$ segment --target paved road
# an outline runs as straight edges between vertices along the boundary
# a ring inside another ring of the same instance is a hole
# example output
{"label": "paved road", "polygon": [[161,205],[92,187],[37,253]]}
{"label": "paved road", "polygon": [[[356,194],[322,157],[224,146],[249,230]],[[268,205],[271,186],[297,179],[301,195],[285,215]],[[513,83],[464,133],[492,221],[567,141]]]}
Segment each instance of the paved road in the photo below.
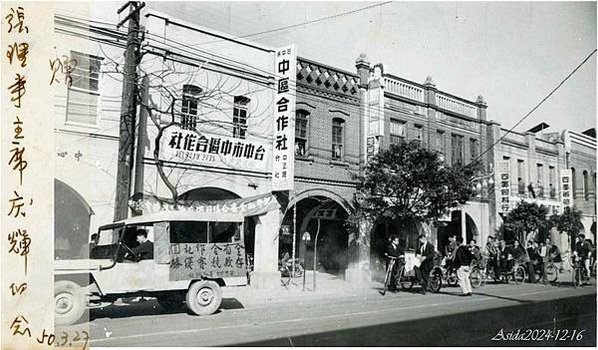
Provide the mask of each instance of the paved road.
{"label": "paved road", "polygon": [[[512,285],[489,285],[477,290],[473,297],[459,297],[459,288],[444,288],[440,294],[423,295],[407,293],[380,295],[371,293],[366,296],[285,304],[255,305],[245,309],[236,299],[225,300],[219,313],[205,317],[191,316],[184,312],[166,313],[151,300],[129,306],[111,307],[95,313],[93,321],[75,327],[89,326],[92,336],[91,346],[224,346],[228,345],[249,346],[438,346],[458,346],[573,345],[594,346],[596,342],[596,286],[586,286],[581,288],[534,285]],[[490,340],[502,330],[506,337],[510,331],[529,329],[558,329],[562,338],[566,328],[569,333],[582,331],[580,340],[557,341],[553,340],[523,342]]]}

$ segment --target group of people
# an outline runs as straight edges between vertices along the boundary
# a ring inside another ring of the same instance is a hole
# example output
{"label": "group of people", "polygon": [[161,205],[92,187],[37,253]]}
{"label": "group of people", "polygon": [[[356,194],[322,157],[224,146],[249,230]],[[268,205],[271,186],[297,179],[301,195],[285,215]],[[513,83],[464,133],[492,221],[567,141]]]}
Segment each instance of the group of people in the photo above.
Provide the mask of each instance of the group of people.
{"label": "group of people", "polygon": [[[489,236],[485,251],[488,261],[488,269],[494,271],[495,276],[498,280],[502,271],[510,271],[516,263],[525,266],[530,283],[536,282],[536,275],[541,276],[542,280],[546,278],[545,271],[545,267],[548,262],[552,262],[561,272],[563,269],[563,262],[560,250],[556,244],[554,245],[549,237],[543,243],[536,240],[528,240],[524,248],[519,240],[514,240],[512,247],[508,246],[504,240],[499,240],[492,236]],[[585,235],[579,234],[573,247],[573,254],[577,255],[582,261],[588,276],[590,272],[590,260],[595,251],[592,246],[591,241],[585,239]]]}
{"label": "group of people", "polygon": [[[502,272],[511,271],[516,263],[525,267],[531,283],[536,282],[536,274],[545,279],[545,264],[552,261],[561,272],[563,268],[561,253],[557,245],[553,244],[550,238],[546,238],[544,242],[533,240],[527,240],[525,248],[519,240],[514,240],[512,246],[507,245],[506,241],[489,235],[484,251],[478,246],[474,238],[467,245],[461,236],[451,235],[443,252],[446,269],[455,269],[460,287],[462,291],[462,296],[472,296],[472,290],[470,279],[470,270],[474,261],[486,261],[488,271],[493,271],[495,279],[500,279]],[[419,246],[416,250],[416,257],[420,262],[419,266],[415,266],[416,277],[422,282],[422,294],[426,293],[429,275],[434,267],[435,248],[427,239],[425,235],[419,235]],[[595,258],[596,250],[583,234],[578,234],[576,240],[573,251],[576,256],[580,258],[589,277],[591,258]],[[386,250],[386,256],[397,258],[405,255],[403,249],[399,244],[398,236],[393,236],[389,245]],[[400,268],[399,264],[395,264],[395,269]],[[391,285],[396,284],[391,281]]]}

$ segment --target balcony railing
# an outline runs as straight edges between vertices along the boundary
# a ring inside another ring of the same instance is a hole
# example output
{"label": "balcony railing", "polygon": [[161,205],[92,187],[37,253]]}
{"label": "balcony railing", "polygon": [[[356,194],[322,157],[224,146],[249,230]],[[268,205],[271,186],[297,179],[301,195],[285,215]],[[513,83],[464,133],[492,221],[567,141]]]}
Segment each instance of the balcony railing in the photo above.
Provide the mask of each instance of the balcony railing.
{"label": "balcony railing", "polygon": [[438,106],[446,110],[454,112],[473,118],[477,118],[477,110],[476,106],[442,94],[438,93],[436,96]]}
{"label": "balcony railing", "polygon": [[412,84],[407,83],[400,80],[393,79],[389,77],[385,77],[384,79],[387,92],[396,95],[421,102],[425,101],[424,100],[424,90],[421,88]]}

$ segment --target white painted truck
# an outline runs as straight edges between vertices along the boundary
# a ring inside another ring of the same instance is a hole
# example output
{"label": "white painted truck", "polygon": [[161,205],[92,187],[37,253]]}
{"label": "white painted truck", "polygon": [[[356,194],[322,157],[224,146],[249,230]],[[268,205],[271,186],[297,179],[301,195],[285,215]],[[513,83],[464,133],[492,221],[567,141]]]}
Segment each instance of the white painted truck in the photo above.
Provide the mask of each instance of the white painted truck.
{"label": "white painted truck", "polygon": [[[57,325],[68,325],[77,322],[89,308],[108,305],[119,298],[132,297],[155,297],[162,307],[169,310],[186,306],[196,315],[210,315],[218,310],[222,300],[221,286],[242,286],[248,284],[246,256],[243,238],[243,215],[217,212],[163,211],[135,217],[102,226],[98,229],[96,241],[90,244],[89,259],[67,260],[55,260],[55,321]],[[153,259],[139,260],[133,251],[138,230],[144,230],[153,245]]]}

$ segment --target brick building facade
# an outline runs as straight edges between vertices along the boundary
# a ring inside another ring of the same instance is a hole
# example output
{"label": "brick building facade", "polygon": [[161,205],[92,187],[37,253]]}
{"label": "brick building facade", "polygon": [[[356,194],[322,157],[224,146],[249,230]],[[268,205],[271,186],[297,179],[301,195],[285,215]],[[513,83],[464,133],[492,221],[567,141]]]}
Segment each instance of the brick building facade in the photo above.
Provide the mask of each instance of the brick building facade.
{"label": "brick building facade", "polygon": [[[434,225],[418,225],[402,237],[410,247],[418,233],[427,233],[437,247],[442,248],[449,234],[461,234],[483,246],[488,235],[495,233],[501,221],[500,201],[495,184],[499,182],[498,169],[505,161],[511,165],[511,204],[525,198],[560,211],[560,170],[575,169],[575,203],[584,213],[585,232],[595,232],[596,140],[590,136],[570,131],[553,136],[507,132],[496,122],[488,119],[486,103],[481,96],[468,100],[440,90],[430,77],[420,84],[385,72],[382,64],[371,65],[364,54],[356,59],[356,71],[352,73],[301,57],[297,59],[296,76],[294,189],[287,194],[274,194],[281,209],[247,218],[246,239],[249,252],[256,255],[256,270],[263,285],[277,285],[277,258],[284,252],[300,251],[300,238],[308,231],[312,239],[302,257],[311,262],[314,240],[317,232],[319,269],[346,273],[348,279],[369,279],[379,262],[381,245],[396,228],[391,222],[375,229],[365,238],[348,234],[343,221],[350,214],[356,186],[354,175],[358,174],[372,154],[402,140],[420,140],[426,147],[440,151],[448,164],[466,163],[481,156],[486,178],[472,184],[478,189],[477,197]],[[69,47],[57,47],[57,53],[88,60],[79,73],[96,83],[90,86],[56,86],[56,119],[57,207],[70,208],[57,214],[57,236],[76,237],[74,245],[81,245],[100,224],[111,222],[113,214],[121,82],[109,73],[116,57],[122,57],[124,33],[104,28],[98,23],[56,15],[57,43],[69,43]],[[167,85],[181,101],[176,106],[178,123],[196,122],[191,127],[195,129],[202,118],[212,121],[199,129],[205,135],[222,139],[240,139],[271,150],[272,121],[270,111],[274,102],[274,49],[176,19],[150,10],[145,20],[150,53],[141,65],[143,71],[163,72],[170,69],[186,79],[164,80],[155,85]],[[176,181],[179,195],[186,200],[213,200],[271,195],[271,165],[266,157],[264,163],[228,165],[219,161],[216,166],[189,161],[166,162],[165,168]],[[139,154],[131,196],[169,198],[171,194],[157,170],[153,153],[157,126],[144,109],[140,107],[140,135],[135,150]],[[193,94],[209,90],[219,83],[223,93],[206,101],[206,107],[194,102]],[[149,92],[147,98],[164,110],[169,106],[168,98],[158,89]],[[199,75],[193,72],[210,61],[224,63]],[[192,44],[199,41],[211,43],[198,51]],[[73,220],[68,212],[80,212],[81,220]],[[536,197],[530,196],[530,185]],[[91,27],[95,35],[88,36]],[[483,152],[499,140],[496,146]]]}

